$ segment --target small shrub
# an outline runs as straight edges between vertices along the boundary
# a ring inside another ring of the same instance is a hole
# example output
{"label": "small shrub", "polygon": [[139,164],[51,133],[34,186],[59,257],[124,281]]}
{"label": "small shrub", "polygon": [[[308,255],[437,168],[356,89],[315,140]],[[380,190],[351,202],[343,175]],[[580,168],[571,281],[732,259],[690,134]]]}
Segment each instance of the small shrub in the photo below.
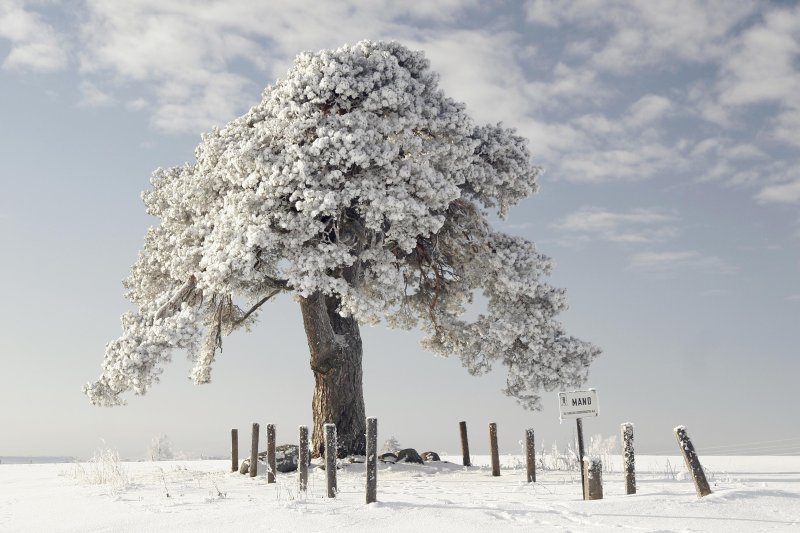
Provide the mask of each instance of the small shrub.
{"label": "small shrub", "polygon": [[67,476],[85,484],[94,485],[105,485],[109,487],[112,493],[117,493],[126,489],[131,483],[128,473],[120,461],[118,453],[105,446],[97,450],[91,460],[85,464],[75,463],[71,470],[67,472]]}

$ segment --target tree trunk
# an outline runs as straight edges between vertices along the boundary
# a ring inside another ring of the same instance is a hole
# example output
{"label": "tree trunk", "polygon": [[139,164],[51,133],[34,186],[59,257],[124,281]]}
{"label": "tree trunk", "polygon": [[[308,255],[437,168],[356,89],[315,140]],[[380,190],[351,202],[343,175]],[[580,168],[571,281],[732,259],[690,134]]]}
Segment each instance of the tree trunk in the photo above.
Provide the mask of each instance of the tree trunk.
{"label": "tree trunk", "polygon": [[314,457],[324,456],[324,423],[334,423],[337,428],[339,458],[349,455],[366,455],[366,427],[362,383],[362,345],[358,323],[351,317],[342,317],[337,313],[338,299],[317,292],[306,298],[302,298],[300,304],[310,352],[310,365],[316,379],[312,406],[313,414],[313,428],[311,452]]}

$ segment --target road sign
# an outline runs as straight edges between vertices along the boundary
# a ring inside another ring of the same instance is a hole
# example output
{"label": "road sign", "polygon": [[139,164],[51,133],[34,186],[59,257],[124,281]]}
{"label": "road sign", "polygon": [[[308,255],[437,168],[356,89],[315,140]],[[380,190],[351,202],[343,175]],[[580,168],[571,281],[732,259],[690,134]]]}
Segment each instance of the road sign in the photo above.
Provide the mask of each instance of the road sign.
{"label": "road sign", "polygon": [[561,420],[598,416],[599,406],[595,389],[591,389],[584,391],[577,391],[561,392],[558,394],[559,400],[559,412]]}

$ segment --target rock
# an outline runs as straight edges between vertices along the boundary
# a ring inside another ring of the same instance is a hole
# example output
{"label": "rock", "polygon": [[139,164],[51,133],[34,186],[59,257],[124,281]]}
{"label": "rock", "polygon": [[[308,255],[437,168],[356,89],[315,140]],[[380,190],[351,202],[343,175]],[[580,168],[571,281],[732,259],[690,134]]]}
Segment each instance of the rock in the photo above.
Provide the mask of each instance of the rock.
{"label": "rock", "polygon": [[398,462],[415,463],[420,464],[424,464],[423,460],[415,449],[409,448],[398,451],[397,455],[398,459]]}
{"label": "rock", "polygon": [[430,451],[426,451],[421,454],[421,458],[425,461],[437,461],[437,462],[441,460],[439,455],[435,452]]}
{"label": "rock", "polygon": [[398,457],[394,453],[388,452],[380,455],[379,455],[378,459],[382,462],[387,463],[394,464],[398,461]]}
{"label": "rock", "polygon": [[[297,470],[299,462],[299,446],[292,444],[276,445],[276,469],[278,472],[285,473]],[[259,471],[266,472],[267,460],[267,451],[258,453],[258,459],[262,466],[259,467]],[[239,470],[240,474],[245,474],[249,473],[250,458],[243,460]]]}
{"label": "rock", "polygon": [[[284,444],[276,447],[276,470],[283,473],[290,472],[297,470],[299,463],[299,446],[292,444]],[[264,461],[266,461],[266,454],[264,454]]]}

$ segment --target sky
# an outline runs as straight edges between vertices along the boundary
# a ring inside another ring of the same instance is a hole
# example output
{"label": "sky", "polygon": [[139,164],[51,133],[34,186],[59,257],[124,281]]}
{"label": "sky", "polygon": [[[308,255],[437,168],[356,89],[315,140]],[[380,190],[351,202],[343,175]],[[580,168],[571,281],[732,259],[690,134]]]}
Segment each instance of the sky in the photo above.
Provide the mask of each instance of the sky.
{"label": "sky", "polygon": [[[275,423],[280,442],[295,442],[298,424],[310,424],[313,382],[298,304],[286,295],[264,310],[255,331],[227,337],[209,385],[195,386],[187,379],[191,364],[179,353],[147,396],[129,396],[126,407],[91,407],[80,387],[98,377],[105,344],[121,334],[120,315],[131,308],[121,287],[154,219],[147,216],[140,198],[153,170],[189,162],[202,133],[222,125],[256,105],[264,88],[284,75],[296,54],[365,40],[393,39],[425,52],[447,95],[464,103],[475,121],[513,126],[529,140],[535,163],[545,168],[538,193],[520,203],[496,228],[531,240],[556,262],[550,283],[567,289],[571,308],[560,317],[568,332],[603,348],[586,385],[598,389],[600,416],[584,420],[585,435],[615,436],[623,422],[634,422],[637,453],[676,453],[673,427],[685,424],[699,452],[800,453],[797,407],[800,332],[800,6],[793,2],[505,1],[338,1],[0,0],[0,455],[89,455],[104,442],[128,458],[144,457],[152,438],[163,433],[187,456],[227,454],[231,427],[248,434],[251,422]],[[366,414],[379,417],[379,440],[394,436],[405,446],[458,453],[458,422],[466,419],[475,453],[488,448],[487,423],[497,422],[501,453],[517,452],[526,427],[534,427],[539,443],[565,445],[574,437],[575,423],[558,421],[556,391],[544,394],[544,410],[528,412],[500,393],[506,379],[502,369],[483,377],[471,377],[456,358],[437,358],[419,348],[420,332],[390,331],[384,325],[363,328]]]}

